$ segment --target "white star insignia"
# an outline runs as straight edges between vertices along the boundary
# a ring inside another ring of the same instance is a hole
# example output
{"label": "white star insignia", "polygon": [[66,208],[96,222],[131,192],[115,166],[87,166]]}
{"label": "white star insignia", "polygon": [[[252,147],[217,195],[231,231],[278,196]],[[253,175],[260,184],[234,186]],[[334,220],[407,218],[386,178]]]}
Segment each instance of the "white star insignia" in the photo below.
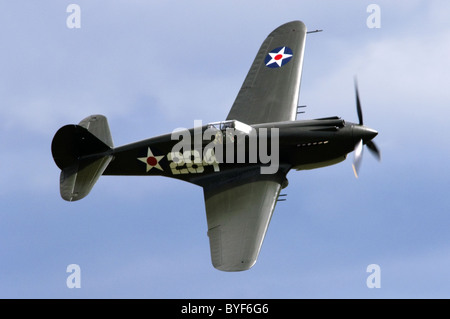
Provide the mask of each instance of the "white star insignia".
{"label": "white star insignia", "polygon": [[277,63],[280,68],[284,59],[292,57],[292,54],[286,54],[285,51],[286,47],[282,47],[279,52],[271,53],[267,53],[270,55],[271,59],[266,64],[266,66],[271,65],[269,64]]}
{"label": "white star insignia", "polygon": [[152,168],[156,168],[162,171],[163,171],[162,167],[160,166],[159,162],[164,156],[165,155],[159,156],[154,156],[149,146],[148,148],[147,157],[142,157],[138,158],[138,160],[144,163],[146,163],[147,167],[146,168],[146,172],[149,172]]}

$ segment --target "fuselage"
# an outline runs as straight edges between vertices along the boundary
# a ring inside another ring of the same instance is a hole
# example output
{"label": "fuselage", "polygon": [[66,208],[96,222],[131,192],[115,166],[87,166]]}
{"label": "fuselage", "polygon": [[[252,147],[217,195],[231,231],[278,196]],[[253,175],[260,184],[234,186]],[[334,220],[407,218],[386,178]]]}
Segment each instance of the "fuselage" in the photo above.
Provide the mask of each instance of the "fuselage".
{"label": "fuselage", "polygon": [[337,116],[321,119],[258,124],[250,126],[236,121],[226,121],[178,131],[118,147],[111,150],[113,159],[102,175],[158,175],[176,178],[201,185],[211,177],[217,178],[221,174],[245,168],[252,170],[259,169],[259,174],[275,174],[281,170],[285,173],[291,169],[312,169],[332,165],[343,161],[349,153],[353,151],[357,142],[362,139],[364,143],[376,136],[376,132],[366,127],[345,121]]}

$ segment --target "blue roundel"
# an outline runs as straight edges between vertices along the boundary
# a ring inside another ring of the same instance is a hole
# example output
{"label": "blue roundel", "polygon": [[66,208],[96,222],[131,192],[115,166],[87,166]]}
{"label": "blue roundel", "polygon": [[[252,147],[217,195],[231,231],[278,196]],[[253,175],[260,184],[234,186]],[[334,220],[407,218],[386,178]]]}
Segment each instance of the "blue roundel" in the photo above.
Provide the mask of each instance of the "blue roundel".
{"label": "blue roundel", "polygon": [[293,52],[290,48],[285,46],[286,47],[279,47],[274,49],[268,53],[264,61],[266,66],[270,68],[277,68],[281,67],[289,62],[293,56]]}

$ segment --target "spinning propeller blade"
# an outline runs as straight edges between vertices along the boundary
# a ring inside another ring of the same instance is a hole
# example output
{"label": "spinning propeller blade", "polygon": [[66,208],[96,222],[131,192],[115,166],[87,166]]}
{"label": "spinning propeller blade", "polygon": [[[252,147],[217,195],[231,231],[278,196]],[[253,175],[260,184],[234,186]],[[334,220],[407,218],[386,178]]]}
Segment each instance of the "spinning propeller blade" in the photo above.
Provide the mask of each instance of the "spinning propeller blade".
{"label": "spinning propeller blade", "polygon": [[381,159],[381,154],[378,148],[374,142],[372,141],[370,141],[366,143],[366,145],[375,157],[380,161]]}
{"label": "spinning propeller blade", "polygon": [[363,148],[363,142],[361,139],[357,144],[354,151],[354,160],[352,165],[354,173],[356,178],[358,178],[358,174],[360,165],[362,160]]}
{"label": "spinning propeller blade", "polygon": [[363,125],[363,118],[362,109],[360,101],[358,88],[357,81],[356,77],[355,76],[354,82],[355,90],[356,102],[357,112],[360,126],[361,125]]}
{"label": "spinning propeller blade", "polygon": [[[354,151],[354,158],[352,166],[356,178],[358,178],[359,167],[360,167],[362,160],[363,148],[364,142],[363,144],[363,139],[360,139],[356,145]],[[366,131],[371,131],[376,132],[367,128],[363,126],[363,117],[362,108],[359,96],[358,86],[356,76],[354,81],[356,101],[357,115],[358,115],[359,125],[355,125],[355,127],[358,127],[361,131],[365,130]],[[371,140],[366,140],[365,144],[378,160],[381,160],[381,154],[378,148],[375,143]]]}

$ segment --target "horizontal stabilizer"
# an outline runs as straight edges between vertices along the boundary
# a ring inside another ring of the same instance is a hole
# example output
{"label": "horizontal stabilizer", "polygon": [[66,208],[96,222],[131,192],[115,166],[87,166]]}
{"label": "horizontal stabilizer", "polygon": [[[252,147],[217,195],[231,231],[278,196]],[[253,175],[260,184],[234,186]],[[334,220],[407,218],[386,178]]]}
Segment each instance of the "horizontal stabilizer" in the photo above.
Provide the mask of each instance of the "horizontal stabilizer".
{"label": "horizontal stabilizer", "polygon": [[94,160],[89,160],[81,161],[75,165],[62,170],[60,177],[60,190],[61,196],[64,200],[71,201],[79,200],[87,196],[112,159],[112,156],[107,156]]}

